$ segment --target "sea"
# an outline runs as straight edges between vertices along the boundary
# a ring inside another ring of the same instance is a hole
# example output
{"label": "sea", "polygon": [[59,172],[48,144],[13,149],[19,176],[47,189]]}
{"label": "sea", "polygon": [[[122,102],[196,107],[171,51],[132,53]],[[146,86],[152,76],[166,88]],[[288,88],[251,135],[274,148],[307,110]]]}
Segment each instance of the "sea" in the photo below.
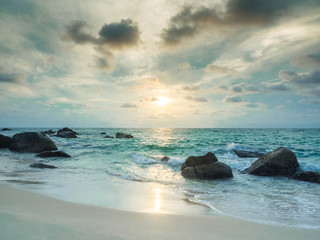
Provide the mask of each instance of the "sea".
{"label": "sea", "polygon": [[[222,215],[262,223],[302,228],[320,229],[320,184],[311,183],[293,180],[286,177],[264,177],[245,174],[241,172],[253,163],[256,158],[239,158],[233,150],[242,150],[267,153],[281,146],[289,148],[296,154],[301,170],[320,172],[320,129],[245,129],[241,128],[223,129],[196,128],[192,129],[172,128],[117,129],[113,128],[72,128],[79,133],[78,138],[69,139],[50,136],[59,149],[71,155],[71,158],[52,158],[42,159],[30,153],[15,153],[5,149],[0,149],[0,183],[10,183],[17,187],[66,201],[130,211],[154,213]],[[218,159],[231,167],[234,177],[229,179],[211,180],[195,180],[182,178],[180,168],[188,156],[200,156],[212,151]],[[17,133],[50,130],[46,128],[14,128],[10,131],[2,131],[3,135],[12,136]],[[56,169],[38,169],[30,168],[30,164],[40,161],[56,166]],[[113,137],[118,132],[134,135],[132,139],[105,138],[103,132]],[[160,160],[165,156],[171,158],[167,163]],[[50,128],[55,131],[59,129]]]}

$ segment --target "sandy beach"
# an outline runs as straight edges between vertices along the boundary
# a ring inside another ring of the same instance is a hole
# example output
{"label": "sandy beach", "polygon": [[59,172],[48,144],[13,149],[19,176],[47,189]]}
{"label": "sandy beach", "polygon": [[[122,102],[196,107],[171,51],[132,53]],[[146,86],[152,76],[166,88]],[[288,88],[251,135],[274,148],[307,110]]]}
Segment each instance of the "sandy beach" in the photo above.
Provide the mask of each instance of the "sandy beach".
{"label": "sandy beach", "polygon": [[99,207],[77,204],[62,201],[23,190],[17,189],[7,184],[0,184],[0,239],[12,240],[23,239],[30,239],[34,240],[39,239],[111,239],[210,239],[239,240],[244,239],[248,240],[253,239],[291,239],[319,239],[320,234],[320,230],[303,229],[273,226],[255,223],[226,217],[216,216],[205,216],[162,214],[154,214],[127,212]]}

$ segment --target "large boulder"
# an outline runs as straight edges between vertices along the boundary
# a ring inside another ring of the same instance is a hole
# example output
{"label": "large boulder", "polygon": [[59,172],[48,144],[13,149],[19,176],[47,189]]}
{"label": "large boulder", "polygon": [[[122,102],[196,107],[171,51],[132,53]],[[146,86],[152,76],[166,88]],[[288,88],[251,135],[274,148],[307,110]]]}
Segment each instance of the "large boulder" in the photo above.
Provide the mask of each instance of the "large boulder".
{"label": "large boulder", "polygon": [[32,168],[38,168],[42,169],[47,168],[51,169],[58,168],[52,165],[41,163],[34,163],[29,166]]}
{"label": "large boulder", "polygon": [[245,169],[244,172],[245,173],[262,176],[291,176],[296,173],[297,169],[299,166],[297,159],[294,153],[290,150],[284,147],[279,147],[273,151],[268,153],[254,162],[252,164],[249,168]]}
{"label": "large boulder", "polygon": [[64,128],[57,131],[57,137],[66,138],[77,138],[77,133],[71,129],[67,128]]}
{"label": "large boulder", "polygon": [[320,183],[320,173],[318,173],[310,171],[305,171],[307,172],[299,172],[295,174],[292,178],[296,180],[305,181],[307,182]]}
{"label": "large boulder", "polygon": [[70,155],[62,151],[47,151],[43,152],[39,154],[36,155],[36,157],[46,158],[51,157],[67,157],[67,158],[71,157]]}
{"label": "large boulder", "polygon": [[45,151],[57,150],[57,148],[55,144],[50,138],[39,132],[27,132],[23,133],[13,135],[13,140],[11,144],[9,145],[9,149],[16,152],[30,152],[39,153]]}
{"label": "large boulder", "polygon": [[0,134],[0,149],[4,148],[8,148],[11,143],[12,143],[13,139],[11,138]]}
{"label": "large boulder", "polygon": [[240,158],[259,158],[265,155],[264,153],[254,152],[250,151],[238,150],[234,150],[235,154]]}
{"label": "large boulder", "polygon": [[8,128],[4,128],[0,131],[10,131],[12,130]]}
{"label": "large boulder", "polygon": [[129,134],[126,134],[117,132],[116,134],[116,138],[133,138],[133,136]]}
{"label": "large boulder", "polygon": [[227,165],[219,161],[213,153],[210,152],[203,156],[194,156],[188,157],[181,167],[181,172],[182,176],[188,178],[209,179],[213,179],[228,178],[233,177],[232,171],[230,167]]}

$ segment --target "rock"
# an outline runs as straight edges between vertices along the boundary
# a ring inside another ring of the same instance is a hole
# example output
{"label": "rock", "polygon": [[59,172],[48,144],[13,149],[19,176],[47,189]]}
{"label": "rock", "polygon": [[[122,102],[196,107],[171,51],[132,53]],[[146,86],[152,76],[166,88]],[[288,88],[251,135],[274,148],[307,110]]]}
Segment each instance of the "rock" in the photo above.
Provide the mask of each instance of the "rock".
{"label": "rock", "polygon": [[36,157],[40,157],[44,158],[51,157],[67,157],[67,158],[71,157],[70,155],[62,151],[46,151],[44,152],[43,152],[39,154],[36,155]]}
{"label": "rock", "polygon": [[46,130],[48,131],[43,131],[41,132],[42,134],[51,135],[55,134],[55,131],[51,130]]}
{"label": "rock", "polygon": [[297,159],[295,155],[292,151],[284,147],[280,147],[273,151],[268,153],[254,162],[253,162],[251,166],[242,172],[245,173],[262,176],[292,176],[296,172],[299,165]]}
{"label": "rock", "polygon": [[163,162],[167,162],[171,159],[169,157],[165,156],[161,158],[161,161]]}
{"label": "rock", "polygon": [[105,132],[101,132],[102,135],[105,135],[107,133]]}
{"label": "rock", "polygon": [[43,134],[39,132],[27,132],[23,133],[13,135],[13,140],[9,147],[10,150],[18,152],[29,152],[38,153],[46,151],[57,150],[57,148],[55,144],[50,138]]}
{"label": "rock", "polygon": [[117,132],[116,134],[116,138],[133,138],[133,136],[129,134],[126,134]]}
{"label": "rock", "polygon": [[233,177],[232,171],[230,167],[227,165],[219,161],[218,160],[214,154],[210,152],[203,156],[194,156],[188,157],[186,161],[183,164],[181,168],[181,172],[182,176],[187,178],[210,179],[214,179],[229,178]]}
{"label": "rock", "polygon": [[67,128],[64,128],[57,131],[57,137],[66,138],[77,138],[77,133],[71,129]]}
{"label": "rock", "polygon": [[320,183],[320,173],[318,173],[310,171],[305,171],[307,172],[299,172],[295,174],[292,178],[293,179],[303,181],[315,183]]}
{"label": "rock", "polygon": [[51,169],[58,168],[52,165],[41,163],[34,163],[29,166],[32,168],[41,168],[39,169],[49,168]]}
{"label": "rock", "polygon": [[234,150],[235,154],[240,158],[258,158],[263,156],[266,154],[262,153],[249,151],[238,150]]}
{"label": "rock", "polygon": [[0,131],[10,131],[12,130],[8,128],[4,128]]}
{"label": "rock", "polygon": [[113,138],[115,137],[107,135],[103,138]]}
{"label": "rock", "polygon": [[181,175],[186,178],[197,178],[197,177],[194,167],[188,167],[184,168],[181,172]]}
{"label": "rock", "polygon": [[195,167],[196,165],[200,165],[213,163],[217,161],[219,161],[218,160],[214,154],[210,152],[209,151],[206,155],[202,156],[192,156],[188,157],[181,167],[181,171],[182,170],[187,167]]}
{"label": "rock", "polygon": [[13,141],[14,140],[10,137],[5,136],[0,134],[0,149],[4,148],[8,148],[9,146]]}

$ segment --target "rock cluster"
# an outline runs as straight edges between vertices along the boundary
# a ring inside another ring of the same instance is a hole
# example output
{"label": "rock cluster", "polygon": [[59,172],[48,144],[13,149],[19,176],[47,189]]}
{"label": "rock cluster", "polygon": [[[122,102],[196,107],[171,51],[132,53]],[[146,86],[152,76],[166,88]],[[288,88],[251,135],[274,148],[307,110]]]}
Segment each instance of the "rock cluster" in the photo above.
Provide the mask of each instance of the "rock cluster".
{"label": "rock cluster", "polygon": [[117,132],[116,134],[116,138],[133,138],[133,136],[129,134],[126,134]]}

